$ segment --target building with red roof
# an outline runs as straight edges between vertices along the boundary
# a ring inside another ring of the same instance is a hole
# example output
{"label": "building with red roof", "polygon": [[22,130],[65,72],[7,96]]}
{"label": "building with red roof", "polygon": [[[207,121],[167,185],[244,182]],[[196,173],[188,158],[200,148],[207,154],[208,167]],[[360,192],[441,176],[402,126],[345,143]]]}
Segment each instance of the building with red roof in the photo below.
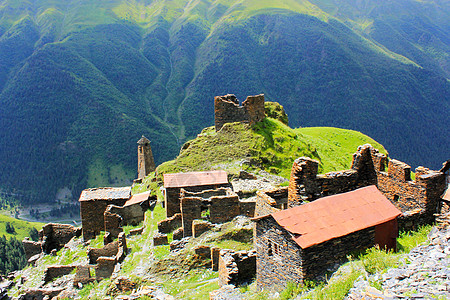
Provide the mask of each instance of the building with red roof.
{"label": "building with red roof", "polygon": [[267,289],[284,286],[288,282],[300,282],[319,278],[323,275],[338,262],[344,259],[351,253],[364,250],[378,244],[380,248],[395,249],[398,232],[397,218],[402,214],[375,186],[371,185],[352,191],[321,198],[309,203],[255,218],[256,225],[255,242],[257,254],[257,285],[259,289]]}

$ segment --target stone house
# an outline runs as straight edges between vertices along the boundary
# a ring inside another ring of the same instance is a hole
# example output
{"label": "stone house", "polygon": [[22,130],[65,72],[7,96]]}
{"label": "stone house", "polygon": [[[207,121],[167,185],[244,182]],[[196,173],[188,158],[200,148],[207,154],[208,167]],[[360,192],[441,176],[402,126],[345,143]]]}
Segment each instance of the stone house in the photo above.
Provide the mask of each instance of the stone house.
{"label": "stone house", "polygon": [[227,173],[221,170],[219,171],[210,171],[196,172],[178,173],[164,174],[164,190],[166,214],[168,219],[178,213],[181,213],[180,203],[181,189],[190,192],[201,192],[207,190],[214,190],[223,187],[229,187],[230,183],[228,182]]}
{"label": "stone house", "polygon": [[107,187],[103,188],[95,188],[83,190],[79,198],[83,237],[85,241],[95,238],[100,232],[104,230],[104,213],[108,205],[122,206],[131,198],[131,187]]}
{"label": "stone house", "polygon": [[322,276],[339,261],[345,259],[347,255],[356,251],[361,251],[377,244],[381,247],[390,249],[395,248],[398,231],[397,219],[402,213],[373,185],[344,193],[321,198],[309,203],[254,218],[255,224],[255,246],[257,254],[257,272],[256,279],[258,289],[283,288],[288,281],[298,283],[308,280],[316,279]]}

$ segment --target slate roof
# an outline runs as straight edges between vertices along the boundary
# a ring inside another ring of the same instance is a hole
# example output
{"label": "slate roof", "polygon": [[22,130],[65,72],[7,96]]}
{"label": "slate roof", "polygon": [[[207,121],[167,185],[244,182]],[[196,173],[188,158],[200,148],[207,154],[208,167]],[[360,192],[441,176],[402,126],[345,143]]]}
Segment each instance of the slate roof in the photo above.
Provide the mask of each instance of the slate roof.
{"label": "slate roof", "polygon": [[279,225],[288,231],[293,234],[293,239],[300,247],[304,249],[323,242],[384,223],[393,219],[403,214],[373,185],[349,192],[321,198],[312,202],[285,210],[276,212],[271,215]]}
{"label": "slate roof", "polygon": [[450,201],[450,186],[448,186],[442,197],[443,200]]}
{"label": "slate roof", "polygon": [[130,199],[131,193],[131,186],[129,187],[111,187],[97,188],[87,189],[83,190],[80,196],[79,201],[102,200]]}
{"label": "slate roof", "polygon": [[191,172],[184,173],[180,173],[164,174],[164,188],[170,188],[194,186],[212,185],[227,184],[228,182],[227,173],[222,170],[217,171]]}
{"label": "slate roof", "polygon": [[131,205],[140,203],[145,201],[148,200],[148,199],[150,195],[150,191],[149,191],[134,195],[124,204],[124,208],[125,206],[129,206]]}
{"label": "slate roof", "polygon": [[149,141],[145,136],[142,135],[141,139],[137,142],[139,145],[143,145],[148,144],[150,143],[150,139]]}

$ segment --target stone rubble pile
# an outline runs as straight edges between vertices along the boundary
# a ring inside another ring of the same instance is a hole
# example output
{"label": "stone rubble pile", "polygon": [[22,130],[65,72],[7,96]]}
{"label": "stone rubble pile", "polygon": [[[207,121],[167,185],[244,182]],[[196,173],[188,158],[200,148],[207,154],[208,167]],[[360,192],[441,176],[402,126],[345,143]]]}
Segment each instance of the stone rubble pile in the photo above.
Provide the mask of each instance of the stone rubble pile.
{"label": "stone rubble pile", "polygon": [[[450,299],[450,227],[438,229],[436,226],[429,234],[429,239],[430,243],[426,245],[420,245],[413,249],[406,257],[405,264],[397,268],[391,269],[383,274],[375,274],[365,278],[361,277],[350,291],[347,300],[367,299]],[[370,282],[380,282],[383,291],[380,291],[371,286]]]}

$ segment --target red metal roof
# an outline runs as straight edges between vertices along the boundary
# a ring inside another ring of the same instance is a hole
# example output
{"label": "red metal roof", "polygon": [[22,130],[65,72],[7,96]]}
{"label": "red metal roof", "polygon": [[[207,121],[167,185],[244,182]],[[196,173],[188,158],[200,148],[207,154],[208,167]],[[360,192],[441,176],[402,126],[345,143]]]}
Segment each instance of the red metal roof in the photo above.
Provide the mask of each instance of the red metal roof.
{"label": "red metal roof", "polygon": [[125,208],[125,206],[129,206],[131,205],[140,203],[144,201],[148,200],[148,199],[150,195],[150,191],[149,191],[134,195],[128,200],[127,201],[124,205]]}
{"label": "red metal roof", "polygon": [[271,214],[278,224],[294,235],[293,239],[302,249],[339,237],[392,220],[402,214],[374,185],[349,192],[321,198],[309,203]]}
{"label": "red metal roof", "polygon": [[228,182],[227,173],[222,170],[218,171],[192,172],[184,173],[180,173],[164,174],[164,187],[167,188],[181,187],[196,186],[208,185],[227,184]]}

